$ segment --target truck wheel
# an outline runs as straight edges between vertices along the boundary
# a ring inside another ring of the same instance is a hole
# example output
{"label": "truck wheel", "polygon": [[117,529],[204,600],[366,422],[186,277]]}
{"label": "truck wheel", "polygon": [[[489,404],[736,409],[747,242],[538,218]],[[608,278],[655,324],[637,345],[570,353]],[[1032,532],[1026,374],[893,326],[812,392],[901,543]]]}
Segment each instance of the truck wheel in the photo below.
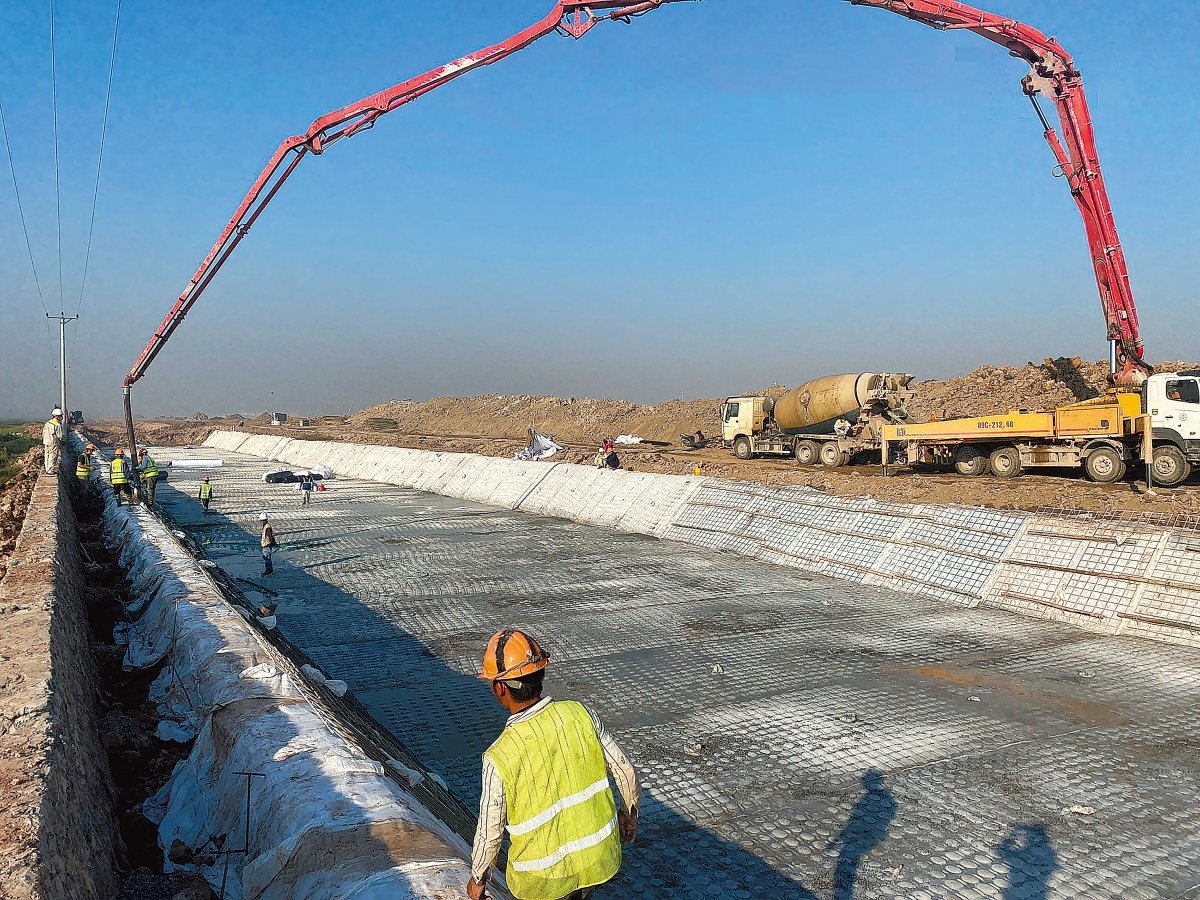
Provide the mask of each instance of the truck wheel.
{"label": "truck wheel", "polygon": [[795,445],[794,454],[797,464],[804,466],[811,466],[817,464],[820,460],[820,448],[816,442],[809,440],[802,440]]}
{"label": "truck wheel", "polygon": [[733,450],[736,457],[742,460],[749,460],[752,455],[752,446],[749,438],[743,435],[736,438],[733,445]]}
{"label": "truck wheel", "polygon": [[981,476],[987,471],[989,464],[988,456],[975,446],[967,444],[959,447],[954,454],[953,463],[956,472],[961,475],[971,477]]}
{"label": "truck wheel", "polygon": [[989,461],[989,468],[993,475],[1000,478],[1014,478],[1023,474],[1023,466],[1018,448],[1013,447],[1001,447],[992,452]]}
{"label": "truck wheel", "polygon": [[1154,448],[1153,465],[1153,471],[1155,484],[1167,487],[1173,487],[1185,481],[1191,475],[1191,467],[1182,451],[1174,445],[1164,445]]}
{"label": "truck wheel", "polygon": [[831,468],[835,468],[845,465],[846,460],[845,456],[835,441],[830,441],[821,445],[819,453],[821,465]]}
{"label": "truck wheel", "polygon": [[1092,451],[1086,459],[1084,465],[1087,476],[1092,480],[1098,483],[1114,483],[1124,477],[1126,470],[1126,464],[1120,453],[1112,447],[1101,447]]}

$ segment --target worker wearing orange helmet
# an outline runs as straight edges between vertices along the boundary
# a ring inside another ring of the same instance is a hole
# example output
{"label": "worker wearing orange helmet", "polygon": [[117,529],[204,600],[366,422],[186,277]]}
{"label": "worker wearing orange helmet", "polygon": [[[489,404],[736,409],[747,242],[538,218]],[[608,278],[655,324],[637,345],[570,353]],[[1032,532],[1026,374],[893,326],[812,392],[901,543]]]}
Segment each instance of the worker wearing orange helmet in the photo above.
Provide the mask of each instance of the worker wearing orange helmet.
{"label": "worker wearing orange helmet", "polygon": [[[485,652],[482,677],[510,716],[503,731],[483,756],[483,787],[467,892],[469,900],[481,900],[507,830],[510,842],[506,875],[508,891],[519,900],[587,900],[595,887],[611,880],[621,867],[621,843],[632,843],[637,829],[640,786],[636,772],[617,743],[588,708],[574,701],[555,701],[541,693],[549,655],[533,637],[511,627],[493,636]],[[618,808],[609,785],[610,775],[618,786],[622,801]]]}
{"label": "worker wearing orange helmet", "polygon": [[117,506],[121,505],[123,494],[131,503],[135,502],[129,475],[128,463],[124,456],[123,449],[119,447],[114,450],[114,455],[110,463],[110,478]]}
{"label": "worker wearing orange helmet", "polygon": [[78,454],[76,468],[76,477],[82,482],[86,483],[95,467],[92,463],[92,453],[97,449],[93,443],[88,443],[83,451]]}

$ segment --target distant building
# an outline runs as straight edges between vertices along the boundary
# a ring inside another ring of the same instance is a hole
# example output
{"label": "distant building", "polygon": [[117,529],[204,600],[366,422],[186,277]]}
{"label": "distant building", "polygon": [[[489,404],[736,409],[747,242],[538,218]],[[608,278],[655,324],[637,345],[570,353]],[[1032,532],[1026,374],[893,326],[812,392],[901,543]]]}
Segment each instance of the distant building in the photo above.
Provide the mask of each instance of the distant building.
{"label": "distant building", "polygon": [[272,414],[271,426],[280,426],[286,423],[289,417],[286,413],[280,412],[276,412]]}

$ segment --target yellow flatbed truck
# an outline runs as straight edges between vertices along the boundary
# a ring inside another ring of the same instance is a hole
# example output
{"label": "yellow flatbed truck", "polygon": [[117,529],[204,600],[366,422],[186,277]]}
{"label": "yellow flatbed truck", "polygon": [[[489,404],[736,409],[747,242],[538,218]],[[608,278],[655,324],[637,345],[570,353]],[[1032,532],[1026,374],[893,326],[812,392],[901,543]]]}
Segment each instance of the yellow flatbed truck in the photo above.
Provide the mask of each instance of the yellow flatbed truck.
{"label": "yellow flatbed truck", "polygon": [[1200,461],[1200,372],[1154,374],[1137,390],[1111,391],[1099,397],[1047,411],[1013,410],[1001,415],[882,426],[883,458],[891,464],[912,465],[927,464],[952,466],[960,475],[977,476],[989,472],[1001,478],[1015,477],[1032,468],[1082,468],[1093,481],[1108,483],[1123,479],[1130,465],[1144,464],[1152,454],[1154,483],[1164,486],[1178,485],[1189,477],[1192,464]]}

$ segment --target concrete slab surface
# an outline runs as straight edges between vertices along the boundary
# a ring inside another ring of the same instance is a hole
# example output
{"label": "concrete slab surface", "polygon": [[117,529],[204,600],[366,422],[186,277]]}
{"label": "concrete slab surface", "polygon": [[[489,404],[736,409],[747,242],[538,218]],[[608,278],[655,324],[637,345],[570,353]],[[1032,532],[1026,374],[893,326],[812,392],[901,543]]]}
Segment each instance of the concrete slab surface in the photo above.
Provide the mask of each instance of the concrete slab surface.
{"label": "concrete slab surface", "polygon": [[[840,582],[735,556],[373,483],[336,479],[305,508],[294,485],[266,485],[260,479],[275,463],[224,453],[225,467],[210,470],[216,498],[205,517],[195,498],[204,469],[175,470],[157,492],[161,506],[224,570],[280,592],[279,627],[333,677],[345,680],[359,700],[470,805],[478,800],[480,755],[502,727],[505,716],[473,674],[489,635],[508,624],[529,629],[553,655],[549,694],[584,701],[597,711],[640,769],[647,789],[639,838],[606,896],[893,898],[1200,898],[1200,843],[1194,799],[1200,795],[1200,652],[1141,640],[1109,637],[996,611],[967,610],[905,594]],[[260,579],[257,515],[269,511],[283,546],[270,579]],[[202,449],[161,449],[158,461],[214,455]]]}

